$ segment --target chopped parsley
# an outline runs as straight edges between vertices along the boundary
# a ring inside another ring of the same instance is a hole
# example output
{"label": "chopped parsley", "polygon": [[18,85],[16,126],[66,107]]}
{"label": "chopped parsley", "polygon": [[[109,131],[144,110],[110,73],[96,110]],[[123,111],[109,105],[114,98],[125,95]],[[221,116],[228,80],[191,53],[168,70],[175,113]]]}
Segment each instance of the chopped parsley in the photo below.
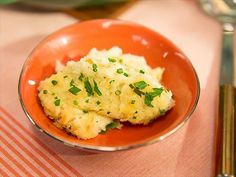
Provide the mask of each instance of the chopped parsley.
{"label": "chopped parsley", "polygon": [[144,95],[146,94],[135,87],[131,84],[129,84],[129,86],[132,90],[133,89],[134,92],[141,97],[143,95]]}
{"label": "chopped parsley", "polygon": [[99,100],[95,103],[98,105],[101,103]]}
{"label": "chopped parsley", "polygon": [[107,132],[108,130],[117,128],[119,124],[118,122],[113,122],[111,123],[107,125],[106,124],[106,129],[101,131],[100,134],[103,134]]}
{"label": "chopped parsley", "polygon": [[149,85],[144,81],[138,81],[140,82],[135,82],[134,85],[136,88],[141,90],[147,87]]}
{"label": "chopped parsley", "polygon": [[101,91],[99,89],[97,84],[95,80],[94,81],[94,90],[100,97],[102,95]]}
{"label": "chopped parsley", "polygon": [[120,90],[116,90],[115,93],[116,95],[120,95],[121,93],[121,91]]}
{"label": "chopped parsley", "polygon": [[74,81],[73,78],[70,82],[70,86],[73,86],[74,85]]}
{"label": "chopped parsley", "polygon": [[119,59],[119,63],[122,63],[124,61],[121,59]]}
{"label": "chopped parsley", "polygon": [[166,112],[166,110],[164,109],[159,109],[160,115],[164,115]]}
{"label": "chopped parsley", "polygon": [[60,106],[60,99],[56,99],[54,102],[55,107],[56,106]]}
{"label": "chopped parsley", "polygon": [[115,82],[115,80],[111,80],[109,83],[112,84],[110,83]]}
{"label": "chopped parsley", "polygon": [[47,90],[43,90],[43,94],[47,94],[49,92]]}
{"label": "chopped parsley", "polygon": [[108,59],[110,63],[111,61],[113,63],[117,61],[113,58],[109,57]]}
{"label": "chopped parsley", "polygon": [[73,85],[68,91],[74,95],[78,95],[76,94],[82,90],[77,87]]}
{"label": "chopped parsley", "polygon": [[89,103],[89,99],[88,99],[84,101],[87,103]]}
{"label": "chopped parsley", "polygon": [[148,106],[150,107],[154,107],[153,106],[151,103],[155,97],[160,96],[164,89],[162,87],[160,88],[153,88],[153,92],[147,92],[145,95],[144,103]]}
{"label": "chopped parsley", "polygon": [[56,80],[52,80],[51,82],[54,86],[55,85],[58,83]]}
{"label": "chopped parsley", "polygon": [[69,76],[66,75],[62,78],[67,78]]}
{"label": "chopped parsley", "polygon": [[78,105],[78,101],[76,100],[74,100],[73,103],[74,105]]}
{"label": "chopped parsley", "polygon": [[135,104],[135,100],[133,100],[132,99],[131,104]]}
{"label": "chopped parsley", "polygon": [[79,77],[79,80],[82,81],[83,81],[84,76],[82,72]]}
{"label": "chopped parsley", "polygon": [[94,94],[93,89],[90,82],[89,81],[87,77],[86,80],[84,82],[84,86],[88,95],[89,96],[95,95]]}
{"label": "chopped parsley", "polygon": [[144,70],[142,70],[138,71],[142,74],[145,74]]}
{"label": "chopped parsley", "polygon": [[94,72],[97,72],[97,66],[98,65],[94,64],[92,66]]}
{"label": "chopped parsley", "polygon": [[128,74],[126,73],[122,74],[127,77],[128,77]]}
{"label": "chopped parsley", "polygon": [[118,70],[117,68],[117,72],[118,74],[122,74],[123,73],[123,69],[121,68],[119,68]]}
{"label": "chopped parsley", "polygon": [[88,111],[87,110],[83,110],[83,113],[88,113]]}

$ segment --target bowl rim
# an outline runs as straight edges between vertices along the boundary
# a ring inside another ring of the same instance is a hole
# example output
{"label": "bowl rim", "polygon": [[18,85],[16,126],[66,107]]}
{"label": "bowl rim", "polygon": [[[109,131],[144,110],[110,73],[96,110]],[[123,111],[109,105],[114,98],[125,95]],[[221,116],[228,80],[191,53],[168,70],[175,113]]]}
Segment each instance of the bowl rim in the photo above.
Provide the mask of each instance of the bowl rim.
{"label": "bowl rim", "polygon": [[[163,140],[173,134],[183,126],[189,119],[196,108],[200,97],[200,82],[196,71],[191,62],[185,54],[172,42],[166,37],[159,33],[143,25],[129,21],[125,20],[113,19],[98,19],[94,20],[85,20],[87,21],[73,23],[64,27],[60,28],[57,30],[51,33],[45,37],[35,46],[26,59],[22,67],[18,81],[18,98],[20,102],[22,108],[26,116],[29,120],[39,131],[44,133],[50,137],[68,146],[81,149],[82,150],[92,151],[103,152],[107,152],[120,151],[132,149],[145,146],[150,145]],[[103,21],[115,22],[117,23],[131,25],[144,28],[145,29],[151,32],[157,33],[159,35],[169,42],[177,49],[181,52],[181,56],[182,55],[186,58],[188,63],[193,71],[197,86],[196,95],[193,106],[190,109],[182,122],[175,126],[173,129],[159,137],[154,138],[150,140],[144,141],[146,142],[137,143],[129,145],[118,146],[112,147],[114,146],[101,146],[87,145],[69,142],[57,137],[43,129],[37,124],[27,110],[22,97],[21,92],[22,77],[27,65],[36,49],[39,47],[46,41],[55,34],[82,23],[92,23],[101,22]]]}

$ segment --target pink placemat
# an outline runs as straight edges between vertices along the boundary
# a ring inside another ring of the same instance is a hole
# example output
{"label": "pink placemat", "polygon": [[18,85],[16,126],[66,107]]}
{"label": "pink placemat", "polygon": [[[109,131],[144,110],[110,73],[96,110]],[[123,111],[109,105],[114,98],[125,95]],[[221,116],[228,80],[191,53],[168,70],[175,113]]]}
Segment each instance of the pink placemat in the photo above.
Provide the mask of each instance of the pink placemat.
{"label": "pink placemat", "polygon": [[82,176],[115,177],[119,176],[130,177],[213,177],[214,147],[214,125],[217,109],[218,75],[220,48],[220,28],[218,24],[204,15],[193,1],[181,0],[145,0],[137,3],[121,15],[120,18],[137,22],[147,26],[163,34],[173,41],[190,59],[196,69],[200,79],[201,85],[201,95],[198,107],[187,124],[173,135],[161,142],[149,146],[128,151],[96,154],[82,151],[74,149],[54,140],[40,132],[30,123],[23,112],[18,99],[18,93],[17,89],[20,70],[26,58],[34,46],[43,38],[50,33],[63,26],[77,21],[73,18],[61,13],[47,13],[19,11],[9,8],[1,8],[0,13],[0,129],[0,176]]}

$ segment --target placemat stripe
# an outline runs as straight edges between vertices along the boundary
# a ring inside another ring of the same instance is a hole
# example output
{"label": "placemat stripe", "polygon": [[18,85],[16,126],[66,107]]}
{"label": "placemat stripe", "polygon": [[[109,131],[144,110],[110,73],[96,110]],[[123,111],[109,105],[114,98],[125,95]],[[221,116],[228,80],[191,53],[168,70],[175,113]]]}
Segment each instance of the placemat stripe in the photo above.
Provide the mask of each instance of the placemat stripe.
{"label": "placemat stripe", "polygon": [[[57,176],[55,170],[60,171],[62,171],[62,173],[58,173],[64,176],[68,176],[68,174],[67,174],[56,165],[51,159],[46,156],[36,147],[23,135],[16,129],[12,126],[4,119],[0,117],[0,118],[5,124],[8,128],[12,130],[13,131],[9,132],[8,133],[9,138],[13,140],[15,140],[14,141],[18,147],[19,147],[31,158],[41,167],[50,175]],[[13,133],[19,137],[17,138],[17,139],[10,134],[12,132],[15,132]],[[18,138],[19,138],[22,139],[25,144],[25,145],[19,141]],[[46,164],[50,164],[51,167],[46,166]],[[38,153],[38,157],[37,155],[33,155]],[[26,149],[26,145],[29,147],[27,148]],[[33,152],[36,152],[34,154],[33,153]],[[61,170],[58,170],[59,169]]]}
{"label": "placemat stripe", "polygon": [[[2,140],[5,145],[13,152],[11,153],[15,153],[15,155],[16,155],[30,168],[37,174],[39,175],[37,176],[45,176],[47,174],[48,176],[48,172],[44,173],[44,174],[39,171],[39,166],[41,170],[42,169],[42,165],[41,167],[39,163],[36,167],[32,164],[36,164],[34,162],[38,163],[37,162],[37,160],[35,161],[35,157],[31,155],[33,154],[32,153],[28,154],[28,152],[26,148],[21,144],[18,144],[18,141],[13,137],[5,130],[0,126],[1,130],[5,133],[5,137],[7,137],[14,141],[14,146],[9,143],[8,142],[8,141],[4,139],[6,138],[1,137],[1,138],[0,142]],[[13,147],[18,147],[20,149],[21,153],[20,153]],[[34,160],[33,162],[28,161],[26,158],[32,158],[30,159]],[[23,151],[24,155],[24,156],[21,154]],[[1,121],[1,116],[0,119]]]}
{"label": "placemat stripe", "polygon": [[[15,169],[14,170],[10,164],[8,163],[11,161],[2,154],[2,152],[0,152],[0,163],[10,172],[9,175],[15,176],[19,175],[18,174]],[[5,159],[3,158],[5,157]]]}
{"label": "placemat stripe", "polygon": [[5,167],[0,163],[1,167],[0,168],[0,175],[3,177],[9,177],[9,172],[5,172],[3,168]]}
{"label": "placemat stripe", "polygon": [[[62,159],[54,152],[51,150],[37,138],[28,130],[24,127],[11,115],[2,107],[0,105],[0,112],[4,115],[8,117],[14,124],[17,128],[23,130],[21,131],[25,132],[25,136],[29,136],[32,139],[40,146],[42,150],[46,151],[50,156],[50,160],[47,156],[46,157],[43,153],[33,146],[33,144],[28,141],[25,137],[20,134],[19,133],[17,130],[18,134],[23,137],[22,138],[22,139],[27,142],[40,153],[40,157],[42,155],[43,158],[45,158],[51,162],[51,166],[52,165],[65,176],[73,176],[73,175],[77,177],[81,176],[77,170],[76,170],[67,163]],[[51,159],[56,159],[57,162],[61,165],[60,167],[54,163]],[[61,169],[67,168],[65,169],[71,173],[69,174],[65,173],[65,171]],[[12,125],[11,127],[13,128]]]}
{"label": "placemat stripe", "polygon": [[[13,164],[17,166],[18,169],[17,172],[18,173],[22,172],[24,175],[29,176],[30,176],[30,173],[24,168],[26,167],[23,167],[21,163],[18,163],[20,162],[16,160],[13,153],[11,153],[11,154],[7,152],[4,148],[1,148],[1,151],[5,157],[9,159]],[[1,139],[4,139],[2,138],[4,137],[0,136]]]}

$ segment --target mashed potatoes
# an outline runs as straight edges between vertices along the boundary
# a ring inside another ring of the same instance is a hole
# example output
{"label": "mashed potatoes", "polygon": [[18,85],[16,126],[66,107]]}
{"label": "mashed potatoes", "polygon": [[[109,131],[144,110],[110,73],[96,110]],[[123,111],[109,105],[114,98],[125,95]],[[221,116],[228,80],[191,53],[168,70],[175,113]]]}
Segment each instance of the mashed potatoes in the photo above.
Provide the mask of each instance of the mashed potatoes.
{"label": "mashed potatoes", "polygon": [[164,70],[160,68],[151,69],[146,63],[145,59],[139,56],[128,54],[123,54],[121,48],[114,47],[109,50],[102,50],[92,49],[89,54],[77,62],[71,61],[64,67],[60,65],[56,74],[40,82],[39,88],[39,97],[46,114],[55,121],[56,125],[61,128],[65,128],[69,132],[81,139],[87,139],[95,137],[100,133],[105,131],[110,128],[121,128],[120,122],[128,121],[133,124],[141,124],[146,125],[159,116],[164,114],[173,107],[174,103],[171,91],[168,91],[160,82]]}

